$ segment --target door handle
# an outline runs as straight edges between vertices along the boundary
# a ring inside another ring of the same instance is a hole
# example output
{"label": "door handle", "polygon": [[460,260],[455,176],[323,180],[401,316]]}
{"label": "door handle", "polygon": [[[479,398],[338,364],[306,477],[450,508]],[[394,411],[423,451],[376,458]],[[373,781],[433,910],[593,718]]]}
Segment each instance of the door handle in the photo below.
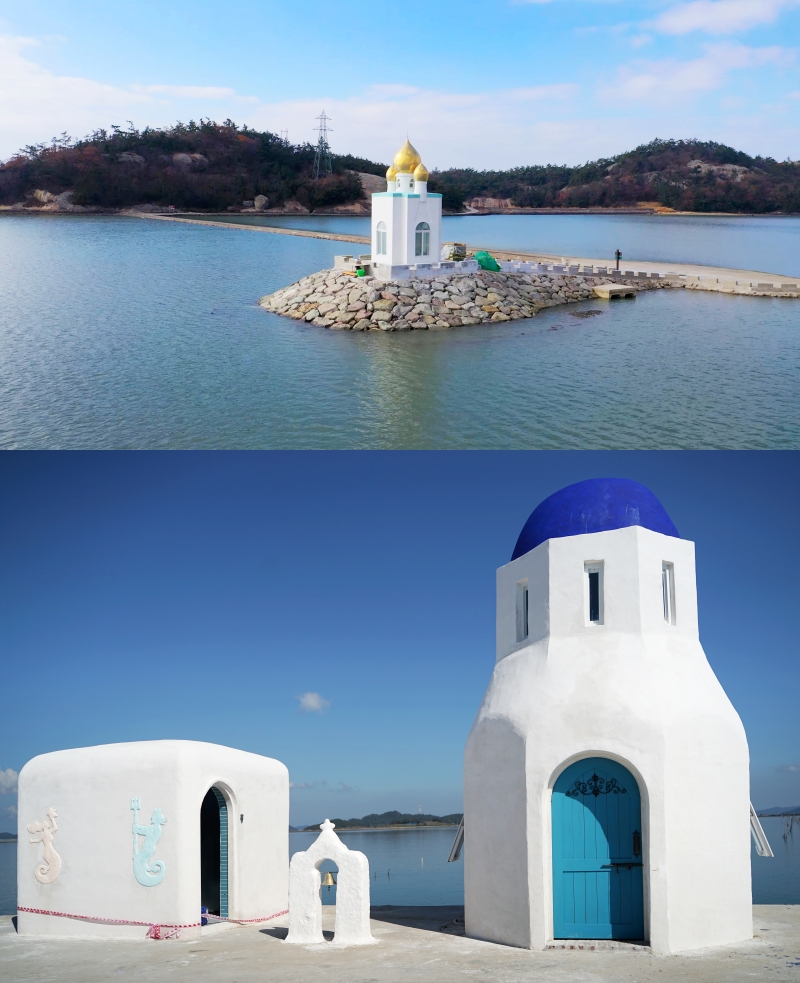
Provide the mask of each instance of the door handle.
{"label": "door handle", "polygon": [[642,863],[632,862],[609,862],[609,864],[604,866],[615,868],[623,868],[630,869],[636,867],[641,867],[644,865]]}

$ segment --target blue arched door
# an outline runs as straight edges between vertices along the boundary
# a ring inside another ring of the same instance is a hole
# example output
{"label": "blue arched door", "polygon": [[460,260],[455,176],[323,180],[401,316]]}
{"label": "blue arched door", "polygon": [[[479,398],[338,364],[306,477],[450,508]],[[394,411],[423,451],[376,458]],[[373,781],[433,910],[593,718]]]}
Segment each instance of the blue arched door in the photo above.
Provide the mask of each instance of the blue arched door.
{"label": "blue arched door", "polygon": [[552,834],[554,938],[642,940],[644,936],[641,815],[640,793],[637,782],[629,771],[617,762],[603,758],[586,758],[571,765],[557,778],[552,797]]}

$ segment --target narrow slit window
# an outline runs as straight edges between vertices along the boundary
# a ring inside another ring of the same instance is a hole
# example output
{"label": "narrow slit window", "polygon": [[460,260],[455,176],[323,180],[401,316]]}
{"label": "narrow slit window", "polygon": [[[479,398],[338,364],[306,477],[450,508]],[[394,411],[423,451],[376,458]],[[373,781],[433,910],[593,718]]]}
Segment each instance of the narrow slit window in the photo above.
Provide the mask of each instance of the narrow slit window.
{"label": "narrow slit window", "polygon": [[672,563],[663,562],[662,565],[662,596],[664,620],[669,624],[676,625],[675,608],[674,567]]}
{"label": "narrow slit window", "polygon": [[529,594],[527,582],[519,582],[517,586],[517,642],[521,642],[528,638],[529,632]]}
{"label": "narrow slit window", "polygon": [[585,565],[585,591],[587,618],[588,624],[603,625],[603,565],[594,563]]}

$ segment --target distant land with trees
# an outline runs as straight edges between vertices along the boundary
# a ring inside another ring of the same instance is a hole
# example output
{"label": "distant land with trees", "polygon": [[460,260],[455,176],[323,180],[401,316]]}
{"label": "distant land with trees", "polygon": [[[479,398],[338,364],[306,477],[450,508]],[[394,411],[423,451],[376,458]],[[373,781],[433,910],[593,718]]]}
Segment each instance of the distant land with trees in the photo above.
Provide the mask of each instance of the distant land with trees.
{"label": "distant land with trees", "polygon": [[[269,208],[309,212],[339,208],[364,200],[366,176],[383,177],[388,165],[349,155],[332,154],[332,174],[315,180],[312,175],[315,147],[311,144],[292,145],[275,134],[203,119],[162,129],[99,130],[78,141],[64,134],[47,144],[29,145],[0,166],[0,206],[29,210],[108,210],[143,206],[202,212],[237,211],[263,194],[269,201]],[[452,214],[467,211],[513,212],[519,209],[582,209],[650,207],[661,211],[728,212],[747,214],[800,213],[800,163],[751,156],[722,144],[692,140],[655,140],[629,152],[577,166],[539,165],[502,170],[451,169],[432,172],[428,189],[442,194],[444,209]]]}
{"label": "distant land with trees", "polygon": [[[462,818],[462,813],[439,816],[427,814],[409,814],[391,811],[380,814],[371,814],[359,819],[335,819],[331,820],[338,830],[347,829],[362,829],[421,826],[429,827],[434,826],[449,826],[458,825]],[[319,824],[304,827],[302,831],[319,831]]]}

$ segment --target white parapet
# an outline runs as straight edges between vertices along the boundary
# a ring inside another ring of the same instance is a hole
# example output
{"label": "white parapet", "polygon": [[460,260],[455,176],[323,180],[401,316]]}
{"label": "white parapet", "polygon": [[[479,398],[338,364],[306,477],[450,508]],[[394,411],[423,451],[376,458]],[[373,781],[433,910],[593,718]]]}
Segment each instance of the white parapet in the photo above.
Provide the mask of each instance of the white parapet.
{"label": "white parapet", "polygon": [[416,279],[430,278],[456,274],[473,273],[479,272],[479,264],[474,260],[466,260],[462,261],[447,261],[406,265],[387,265],[376,263],[370,265],[371,275],[380,280],[386,281]]}

